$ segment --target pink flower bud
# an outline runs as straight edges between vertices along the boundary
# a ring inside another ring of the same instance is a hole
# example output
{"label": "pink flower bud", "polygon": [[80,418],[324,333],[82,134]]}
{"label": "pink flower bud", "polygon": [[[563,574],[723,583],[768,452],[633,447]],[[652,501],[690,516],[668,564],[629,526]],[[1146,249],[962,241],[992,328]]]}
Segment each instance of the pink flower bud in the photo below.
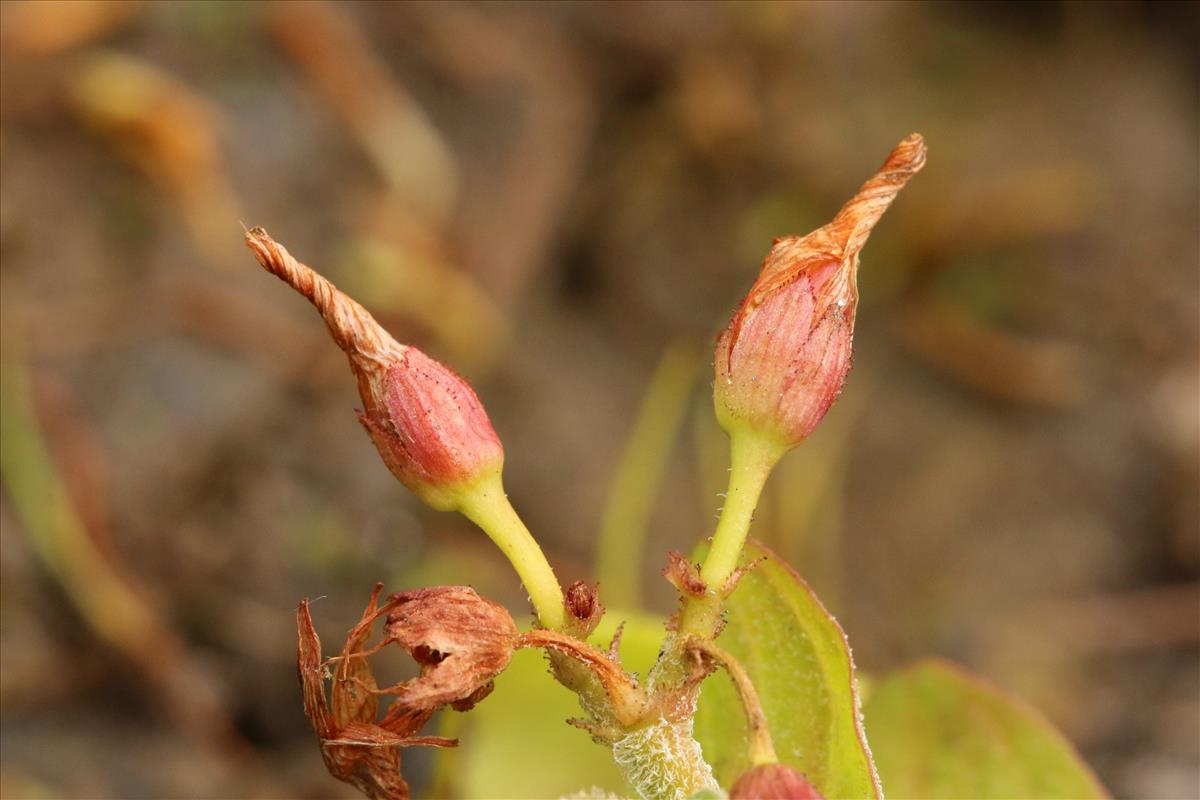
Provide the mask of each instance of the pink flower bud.
{"label": "pink flower bud", "polygon": [[878,171],[827,225],[803,237],[789,236],[775,241],[763,264],[759,277],[717,343],[715,401],[718,419],[728,432],[743,427],[772,437],[791,447],[809,436],[839,394],[849,369],[858,292],[856,279],[860,252],[874,226],[904,184],[925,164],[925,148],[922,138],[915,133],[901,142]]}
{"label": "pink flower bud", "polygon": [[442,490],[468,484],[487,474],[499,472],[503,464],[503,448],[478,397],[467,383],[450,369],[413,347],[408,347],[384,372],[381,403],[377,402],[375,390],[363,398],[367,408],[358,416],[389,468],[400,481],[429,501],[429,489]]}
{"label": "pink flower bud", "polygon": [[782,764],[775,763],[758,766],[745,773],[739,778],[730,791],[730,800],[822,800],[822,796],[807,780],[803,775]]}
{"label": "pink flower bud", "polygon": [[389,469],[400,481],[430,505],[443,511],[459,507],[461,492],[487,476],[498,475],[503,465],[503,448],[477,395],[459,375],[415,348],[397,343],[363,307],[307,266],[297,261],[260,227],[249,230],[245,240],[263,266],[309,299],[322,315],[335,342],[346,352],[365,408],[358,415]]}

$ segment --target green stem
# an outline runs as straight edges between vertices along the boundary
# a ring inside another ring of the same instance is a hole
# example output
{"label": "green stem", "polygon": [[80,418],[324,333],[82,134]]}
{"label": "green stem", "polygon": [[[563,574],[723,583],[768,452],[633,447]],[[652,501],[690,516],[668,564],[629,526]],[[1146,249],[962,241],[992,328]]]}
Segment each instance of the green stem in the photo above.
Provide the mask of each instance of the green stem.
{"label": "green stem", "polygon": [[478,525],[501,550],[513,566],[527,591],[541,625],[551,629],[561,629],[564,623],[563,593],[553,571],[540,547],[511,505],[504,490],[499,473],[488,476],[462,498],[460,511]]}
{"label": "green stem", "polygon": [[768,723],[756,690],[748,674],[740,663],[729,653],[711,641],[694,638],[688,644],[721,664],[726,670],[737,691],[746,717],[747,727],[747,755],[752,766],[776,763],[778,760],[769,731]]}
{"label": "green stem", "polygon": [[731,434],[731,464],[729,485],[722,510],[707,558],[701,570],[701,577],[712,590],[719,593],[735,569],[749,530],[754,511],[765,483],[772,469],[788,448],[769,438],[746,431],[736,431]]}

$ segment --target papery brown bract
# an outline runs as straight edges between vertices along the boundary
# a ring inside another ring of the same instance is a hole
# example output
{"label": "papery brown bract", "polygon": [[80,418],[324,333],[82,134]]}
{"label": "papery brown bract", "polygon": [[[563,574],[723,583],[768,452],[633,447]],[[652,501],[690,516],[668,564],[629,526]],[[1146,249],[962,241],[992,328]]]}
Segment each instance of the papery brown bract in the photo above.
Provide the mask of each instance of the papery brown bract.
{"label": "papery brown bract", "polygon": [[788,447],[809,436],[840,392],[849,369],[858,292],[857,273],[860,252],[874,225],[909,178],[924,165],[925,149],[921,136],[914,134],[898,144],[881,168],[840,211],[831,223],[803,237],[790,236],[775,240],[757,280],[719,340],[716,352],[714,398],[718,419],[728,432],[743,427],[766,435]]}
{"label": "papery brown bract", "polygon": [[740,776],[730,791],[730,800],[823,800],[822,796],[807,780],[802,774],[782,764],[772,763],[755,767]]}
{"label": "papery brown bract", "polygon": [[705,597],[709,587],[701,577],[699,567],[677,551],[672,550],[667,553],[668,565],[662,570],[662,574],[681,594],[698,598]]}
{"label": "papery brown bract", "polygon": [[421,677],[397,685],[394,690],[401,691],[404,704],[411,706],[436,708],[444,704],[457,703],[459,710],[465,710],[490,693],[492,680],[508,666],[516,645],[517,630],[511,616],[502,606],[482,598],[470,587],[449,586],[420,589],[392,595],[385,627],[387,641],[397,643],[411,654],[421,667]]}

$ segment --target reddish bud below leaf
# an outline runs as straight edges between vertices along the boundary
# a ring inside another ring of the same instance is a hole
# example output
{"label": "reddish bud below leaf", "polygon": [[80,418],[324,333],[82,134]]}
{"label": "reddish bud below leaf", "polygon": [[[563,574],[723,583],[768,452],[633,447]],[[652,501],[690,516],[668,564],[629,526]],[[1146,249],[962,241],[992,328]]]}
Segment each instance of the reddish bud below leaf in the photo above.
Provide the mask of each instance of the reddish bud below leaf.
{"label": "reddish bud below leaf", "polygon": [[776,763],[758,766],[743,774],[736,782],[730,791],[730,800],[823,800],[822,796],[807,780],[803,775],[784,765]]}
{"label": "reddish bud below leaf", "polygon": [[763,264],[759,277],[718,342],[715,363],[716,378],[714,396],[718,419],[727,432],[741,426],[769,435],[787,446],[799,443],[812,432],[840,392],[850,365],[852,340],[858,296],[857,273],[860,252],[872,228],[906,182],[925,164],[925,147],[920,135],[914,134],[898,144],[881,168],[840,211],[831,223],[803,237],[791,236],[777,239]]}
{"label": "reddish bud below leaf", "polygon": [[347,353],[364,406],[359,418],[393,475],[431,506],[443,510],[457,509],[463,490],[484,477],[499,473],[503,464],[503,448],[477,395],[461,376],[413,347],[399,344],[363,307],[309,267],[297,261],[262,229],[256,227],[246,233],[246,241],[263,267],[303,294],[319,310],[335,342]]}

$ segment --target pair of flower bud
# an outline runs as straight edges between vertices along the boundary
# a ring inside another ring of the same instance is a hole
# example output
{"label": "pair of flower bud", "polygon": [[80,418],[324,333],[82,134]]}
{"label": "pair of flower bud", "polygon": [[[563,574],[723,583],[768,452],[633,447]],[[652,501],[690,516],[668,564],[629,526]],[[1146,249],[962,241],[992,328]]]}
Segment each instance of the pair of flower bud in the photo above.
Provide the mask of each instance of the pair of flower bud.
{"label": "pair of flower bud", "polygon": [[[871,230],[902,187],[925,163],[925,146],[919,134],[903,139],[879,170],[839,212],[831,223],[803,237],[776,239],[749,294],[717,341],[714,396],[718,419],[731,436],[746,430],[773,440],[783,450],[795,445],[811,433],[840,392],[849,368],[857,301],[858,256]],[[247,232],[247,242],[263,266],[306,296],[321,313],[335,341],[347,354],[365,407],[359,417],[392,473],[428,504],[440,510],[460,509],[466,496],[498,478],[503,464],[503,448],[478,397],[461,376],[413,347],[398,344],[363,307],[295,259],[259,227]]]}

